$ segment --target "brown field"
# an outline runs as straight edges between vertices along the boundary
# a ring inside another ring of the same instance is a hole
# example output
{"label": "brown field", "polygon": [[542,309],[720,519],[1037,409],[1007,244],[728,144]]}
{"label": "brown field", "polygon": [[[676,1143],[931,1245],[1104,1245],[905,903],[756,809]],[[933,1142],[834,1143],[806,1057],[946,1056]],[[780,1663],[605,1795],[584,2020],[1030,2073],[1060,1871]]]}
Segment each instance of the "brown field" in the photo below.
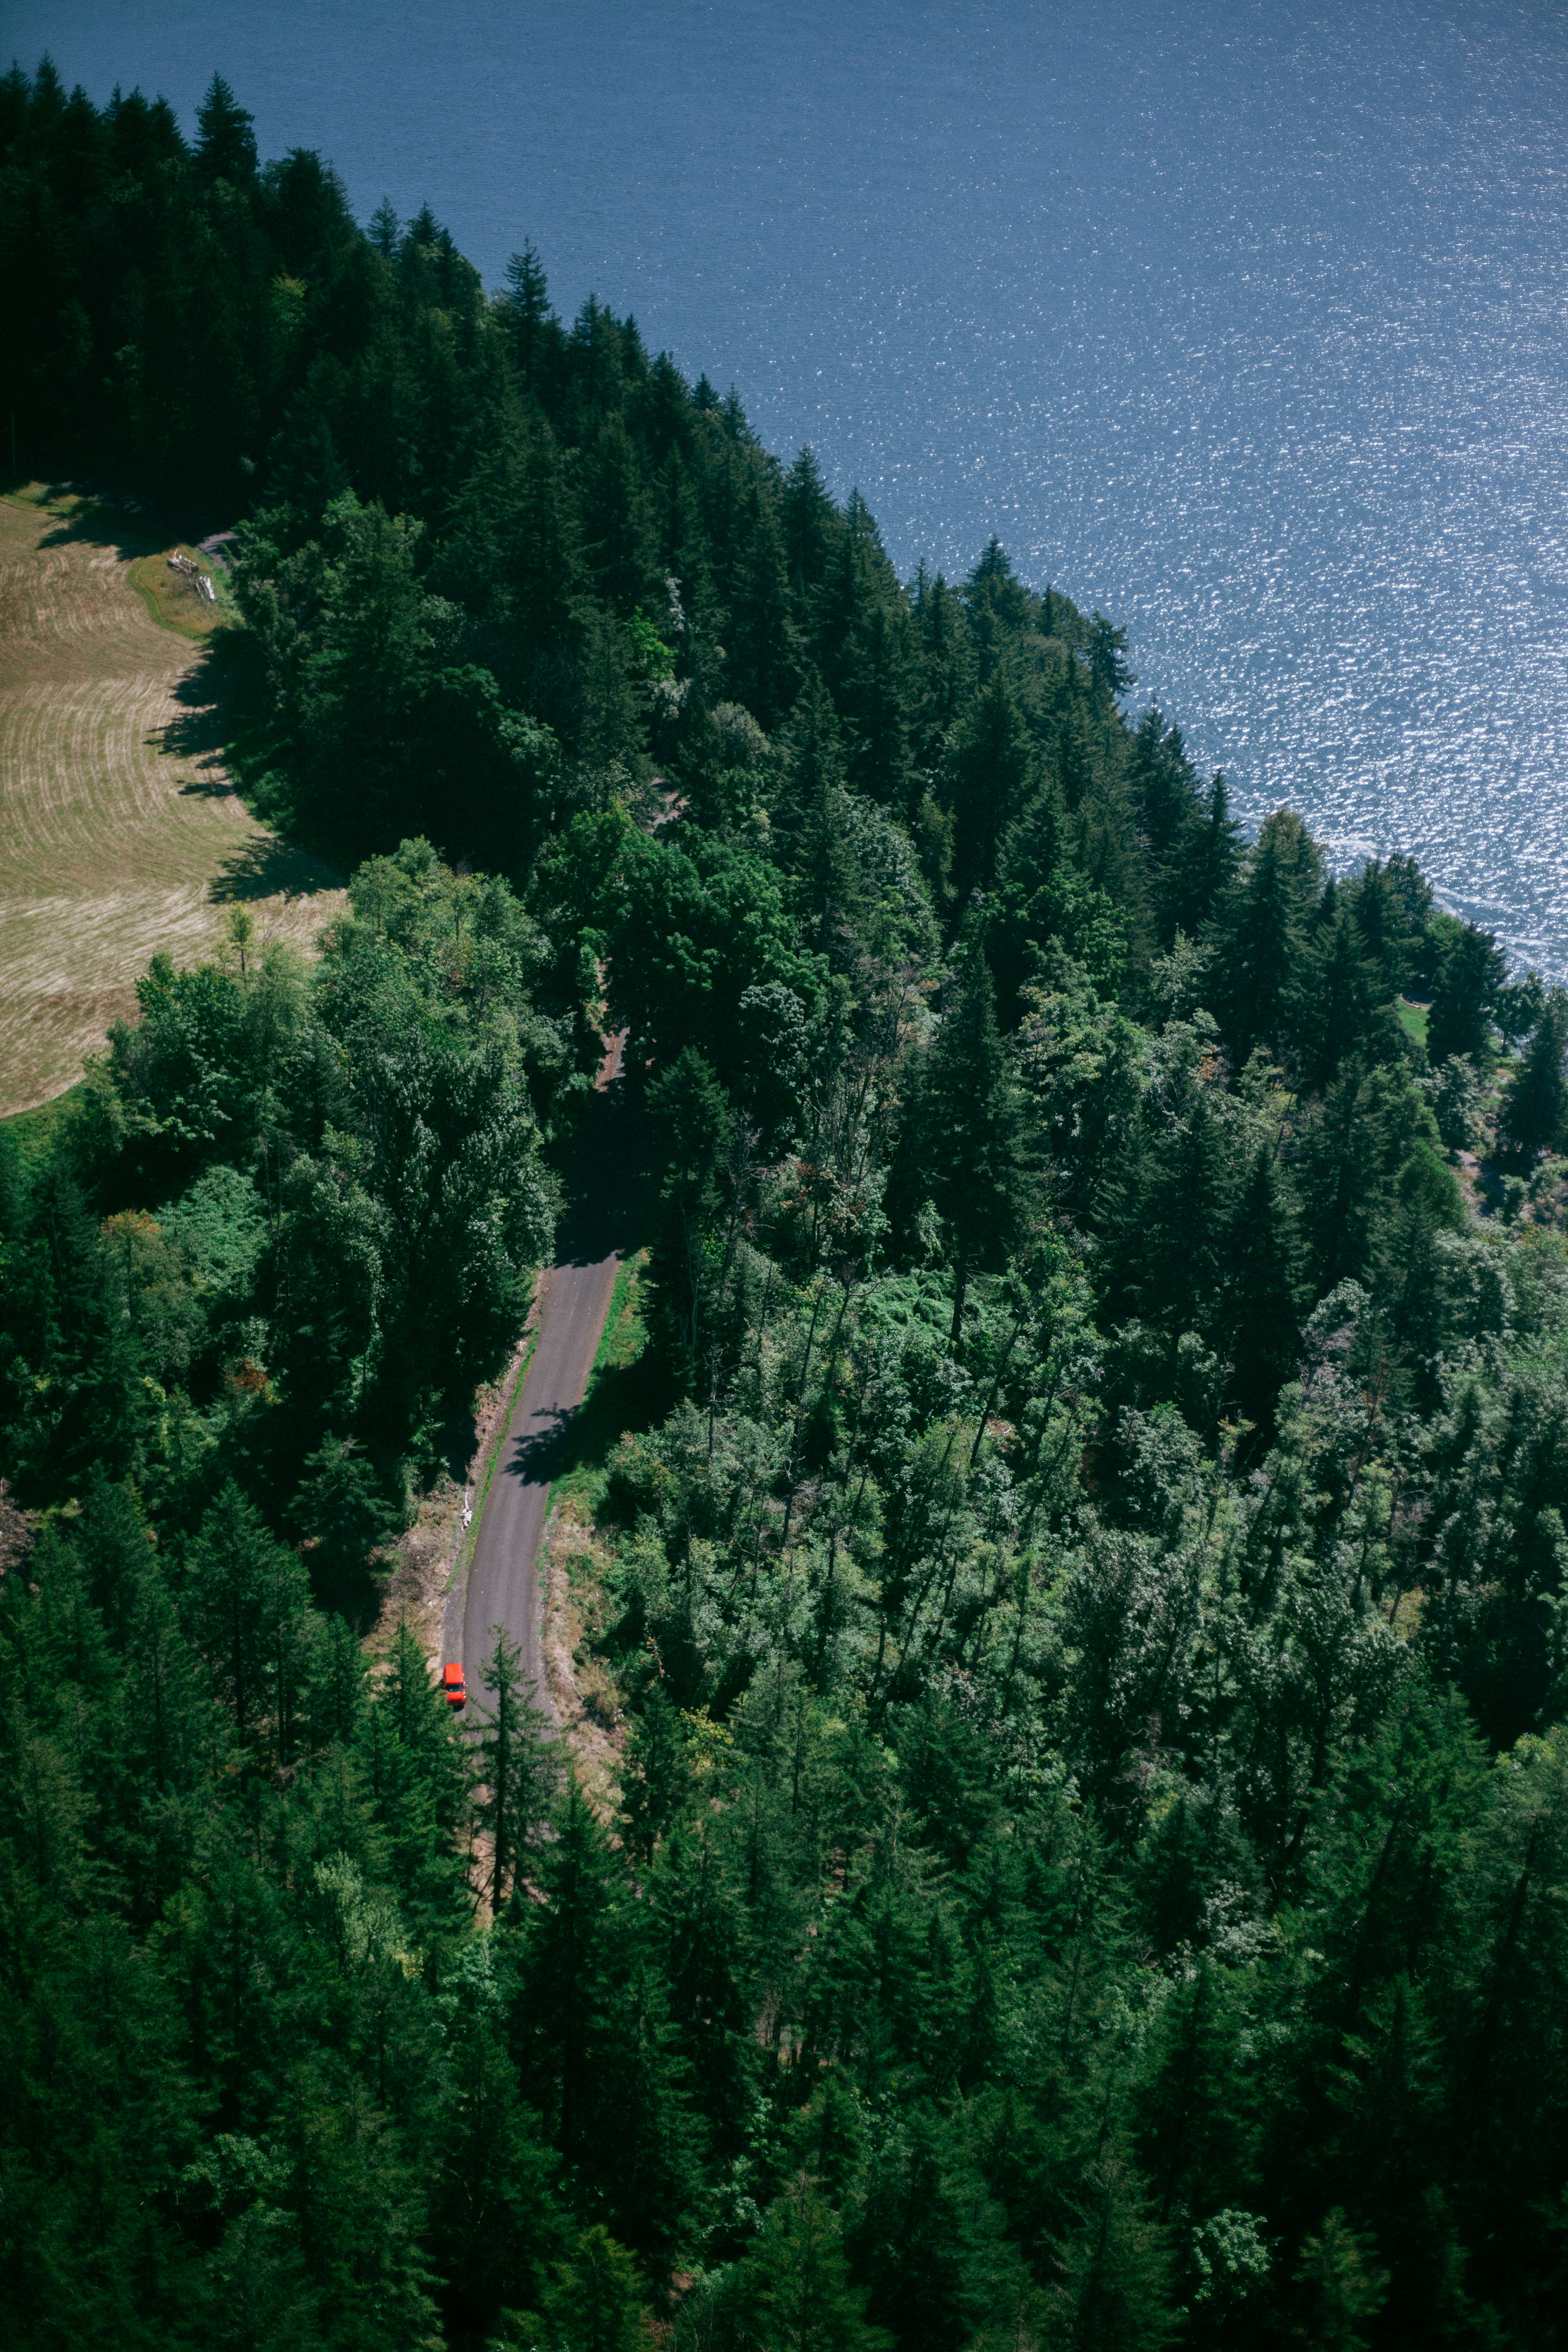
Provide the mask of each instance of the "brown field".
{"label": "brown field", "polygon": [[22,497],[0,499],[0,1116],[31,1108],[72,1086],[112,1020],[134,1011],[134,981],[159,948],[186,961],[211,951],[222,935],[226,908],[246,901],[262,936],[285,935],[305,950],[343,901],[328,869],[272,835],[247,812],[223,766],[221,719],[203,681],[201,643],[221,618],[166,562],[167,548],[136,533],[138,523],[78,501]]}

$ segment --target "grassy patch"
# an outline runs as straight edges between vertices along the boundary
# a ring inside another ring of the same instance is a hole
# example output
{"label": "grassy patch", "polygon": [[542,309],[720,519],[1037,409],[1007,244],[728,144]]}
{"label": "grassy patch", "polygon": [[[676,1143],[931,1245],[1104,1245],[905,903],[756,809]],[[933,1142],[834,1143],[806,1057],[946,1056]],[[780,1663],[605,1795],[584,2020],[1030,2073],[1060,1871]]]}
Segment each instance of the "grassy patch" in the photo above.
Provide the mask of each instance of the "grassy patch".
{"label": "grassy patch", "polygon": [[1402,997],[1396,1001],[1396,1009],[1399,1020],[1406,1034],[1415,1041],[1426,1048],[1430,1008],[1414,1003]]}
{"label": "grassy patch", "polygon": [[0,1117],[0,1126],[27,1159],[51,1147],[58,1130],[86,1096],[86,1087],[79,1084],[34,1109]]}
{"label": "grassy patch", "polygon": [[[130,566],[129,580],[156,625],[200,643],[230,620],[229,604],[218,569],[195,548],[183,542],[171,549],[139,557]],[[177,554],[197,567],[214,584],[216,602],[206,600],[188,572],[172,564],[169,556]]]}
{"label": "grassy patch", "polygon": [[594,1379],[605,1369],[625,1370],[640,1359],[646,1341],[646,1328],[643,1320],[640,1279],[646,1262],[646,1253],[641,1251],[620,1262],[590,1379],[590,1393]]}
{"label": "grassy patch", "polygon": [[[305,950],[342,904],[333,874],[263,827],[241,799],[228,765],[226,672],[216,648],[240,640],[206,628],[204,645],[177,623],[154,626],[149,606],[179,574],[169,571],[153,520],[37,486],[0,499],[0,1113],[29,1110],[76,1084],[111,1021],[134,1013],[134,982],[160,948],[186,962],[212,954],[223,940],[226,903],[248,901],[262,936],[284,936]],[[161,576],[157,593],[136,593],[138,569]]]}

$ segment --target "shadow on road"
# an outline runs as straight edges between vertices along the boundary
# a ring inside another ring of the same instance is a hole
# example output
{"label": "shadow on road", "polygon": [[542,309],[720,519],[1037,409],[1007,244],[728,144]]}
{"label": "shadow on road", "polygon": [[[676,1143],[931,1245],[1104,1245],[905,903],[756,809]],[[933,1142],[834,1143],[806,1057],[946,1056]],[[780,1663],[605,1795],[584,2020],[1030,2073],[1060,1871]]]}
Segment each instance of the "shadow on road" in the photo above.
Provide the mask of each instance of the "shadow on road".
{"label": "shadow on road", "polygon": [[592,1100],[574,1145],[568,1171],[567,1202],[556,1232],[555,1265],[583,1266],[597,1264],[614,1254],[628,1255],[638,1244],[651,1171],[652,1138],[639,1092],[632,1078],[620,1075]]}
{"label": "shadow on road", "polygon": [[[633,1255],[639,1244],[651,1179],[652,1139],[639,1088],[632,1079],[619,1076],[595,1096],[577,1137],[569,1163],[567,1198],[557,1229],[553,1265],[556,1280],[565,1269],[588,1269]],[[610,1444],[648,1402],[649,1369],[639,1362],[626,1367],[607,1365],[591,1377],[586,1400],[573,1407],[540,1408],[509,1447],[499,1466],[503,1475],[523,1483],[550,1484],[589,1449],[607,1417],[616,1423]]]}
{"label": "shadow on road", "polygon": [[536,1421],[546,1424],[529,1431],[514,1443],[500,1466],[504,1475],[526,1482],[550,1483],[560,1472],[569,1451],[567,1439],[582,1408],[559,1409],[547,1415],[536,1415]]}

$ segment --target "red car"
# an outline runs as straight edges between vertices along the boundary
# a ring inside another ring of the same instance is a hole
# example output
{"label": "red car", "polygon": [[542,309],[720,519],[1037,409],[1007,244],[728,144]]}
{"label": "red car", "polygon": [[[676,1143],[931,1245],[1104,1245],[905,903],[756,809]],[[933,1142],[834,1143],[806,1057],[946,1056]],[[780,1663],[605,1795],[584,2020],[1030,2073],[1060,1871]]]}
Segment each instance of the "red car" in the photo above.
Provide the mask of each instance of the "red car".
{"label": "red car", "polygon": [[463,1668],[460,1663],[447,1663],[444,1668],[442,1681],[443,1695],[451,1707],[461,1710],[466,1705],[466,1689]]}

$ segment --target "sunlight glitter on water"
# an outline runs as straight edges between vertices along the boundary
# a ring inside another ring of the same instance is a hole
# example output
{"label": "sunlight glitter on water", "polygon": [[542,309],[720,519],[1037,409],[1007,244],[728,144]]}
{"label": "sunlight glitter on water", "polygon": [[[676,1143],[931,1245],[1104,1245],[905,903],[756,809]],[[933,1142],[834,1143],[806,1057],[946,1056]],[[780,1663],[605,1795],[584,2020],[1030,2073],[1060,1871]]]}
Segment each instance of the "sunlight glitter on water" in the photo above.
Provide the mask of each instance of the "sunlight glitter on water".
{"label": "sunlight glitter on water", "polygon": [[1511,953],[1568,979],[1568,18],[1558,0],[669,0],[656,13],[631,0],[452,0],[437,16],[410,0],[9,0],[10,47],[28,59],[47,47],[100,98],[116,79],[165,88],[187,120],[215,64],[255,107],[264,152],[315,143],[336,160],[363,217],[386,192],[405,215],[426,198],[495,285],[510,252],[531,236],[566,311],[594,289],[689,370],[737,386],[765,443],[786,453],[811,440],[836,490],[862,488],[902,571],[923,557],[962,573],[994,529],[1035,585],[1052,582],[1129,626],[1135,667],[1206,767],[1224,765],[1247,818],[1293,800],[1341,864],[1400,847],[1423,859],[1445,904],[1497,929]]}

